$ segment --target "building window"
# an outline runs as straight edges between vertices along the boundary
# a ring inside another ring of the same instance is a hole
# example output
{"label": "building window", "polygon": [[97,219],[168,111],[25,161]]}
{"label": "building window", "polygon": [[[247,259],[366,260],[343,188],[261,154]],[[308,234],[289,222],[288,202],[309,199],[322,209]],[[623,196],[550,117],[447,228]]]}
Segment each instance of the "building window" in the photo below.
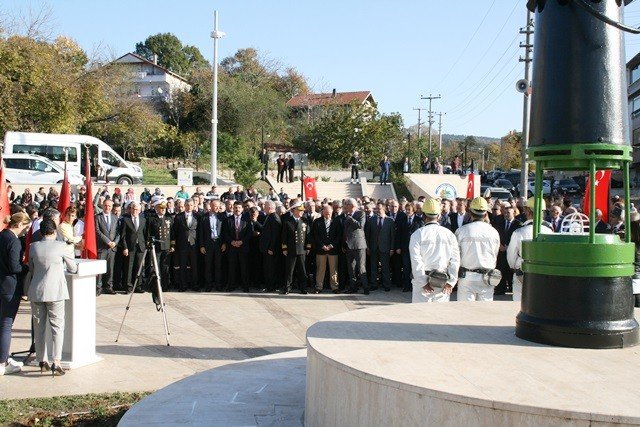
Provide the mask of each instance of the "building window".
{"label": "building window", "polygon": [[632,115],[635,117],[639,112],[640,114],[640,96],[637,96],[633,98],[632,103]]}
{"label": "building window", "polygon": [[637,128],[633,130],[632,141],[632,145],[635,146],[640,146],[640,128]]}
{"label": "building window", "polygon": [[631,71],[631,80],[630,84],[631,84],[635,83],[639,78],[640,80],[640,64],[637,64]]}

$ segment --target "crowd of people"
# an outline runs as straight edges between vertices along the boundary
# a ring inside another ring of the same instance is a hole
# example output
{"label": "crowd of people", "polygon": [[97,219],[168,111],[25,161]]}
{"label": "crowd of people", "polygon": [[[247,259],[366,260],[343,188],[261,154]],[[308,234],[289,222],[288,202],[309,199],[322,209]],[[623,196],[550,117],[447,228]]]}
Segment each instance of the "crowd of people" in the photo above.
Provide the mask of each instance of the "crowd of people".
{"label": "crowd of people", "polygon": [[[83,186],[73,193],[71,206],[64,212],[56,211],[58,193],[42,188],[33,194],[27,189],[20,197],[10,192],[12,213],[18,215],[13,224],[17,229],[10,241],[22,240],[20,251],[25,252],[25,235],[31,221],[31,242],[36,242],[52,232],[68,259],[79,255],[84,243],[84,210],[88,202],[94,205],[98,258],[107,260],[107,272],[97,279],[96,295],[151,291],[154,301],[159,304],[155,283],[159,275],[162,291],[192,292],[235,291],[322,293],[369,293],[379,289],[389,292],[394,286],[412,294],[412,301],[449,301],[455,286],[458,301],[491,301],[495,295],[512,291],[514,300],[521,298],[522,263],[521,242],[533,236],[534,200],[513,198],[505,202],[488,198],[445,200],[423,197],[411,202],[404,199],[374,200],[368,197],[343,199],[303,200],[272,189],[264,196],[252,188],[232,187],[221,193],[215,185],[205,193],[199,186],[191,196],[183,186],[173,195],[146,189],[137,197],[133,189],[111,191],[106,186],[98,190],[93,200],[87,200]],[[568,199],[542,199],[543,233],[561,232],[564,217],[578,211]],[[2,350],[0,364],[8,366],[7,330],[17,310],[14,297],[8,297],[15,285],[2,291]],[[624,207],[622,199],[612,200],[609,223],[602,221],[600,211],[596,232],[624,234]],[[631,238],[640,247],[640,214],[632,207]],[[24,263],[19,264],[0,267],[6,275],[24,274]],[[157,270],[151,263],[150,250],[156,252]],[[33,306],[39,312],[56,310],[47,306]]]}

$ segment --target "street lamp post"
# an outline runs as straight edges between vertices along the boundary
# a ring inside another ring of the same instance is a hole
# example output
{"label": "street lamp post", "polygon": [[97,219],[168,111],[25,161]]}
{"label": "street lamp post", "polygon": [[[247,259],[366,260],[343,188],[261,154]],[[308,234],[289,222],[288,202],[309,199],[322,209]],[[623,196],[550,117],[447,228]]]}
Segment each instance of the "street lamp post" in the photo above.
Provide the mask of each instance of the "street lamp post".
{"label": "street lamp post", "polygon": [[218,12],[214,10],[214,30],[211,34],[214,46],[213,53],[213,86],[212,109],[212,130],[211,153],[211,185],[217,185],[217,123],[218,125],[217,110],[218,82],[218,40],[226,35],[224,32],[218,30]]}

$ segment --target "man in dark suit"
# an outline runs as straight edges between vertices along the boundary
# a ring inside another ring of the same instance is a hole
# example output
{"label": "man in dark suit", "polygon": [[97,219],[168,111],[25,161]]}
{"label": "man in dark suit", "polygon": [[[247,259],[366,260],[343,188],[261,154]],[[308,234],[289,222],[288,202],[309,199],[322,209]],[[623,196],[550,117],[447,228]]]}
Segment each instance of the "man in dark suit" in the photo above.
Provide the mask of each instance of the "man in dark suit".
{"label": "man in dark suit", "polygon": [[307,278],[305,262],[306,256],[311,248],[310,235],[310,228],[305,221],[301,218],[304,211],[304,203],[298,202],[291,207],[292,217],[282,223],[282,252],[286,259],[285,276],[285,286],[282,293],[287,295],[291,290],[295,271],[296,275],[296,280],[301,294],[307,294]]}
{"label": "man in dark suit", "polygon": [[328,264],[329,272],[329,283],[333,293],[339,293],[338,274],[338,255],[340,248],[340,238],[342,234],[340,221],[332,218],[333,208],[328,202],[323,208],[321,217],[314,220],[312,224],[311,231],[312,248],[315,252],[316,260],[315,294],[322,292],[326,269]]}
{"label": "man in dark suit", "polygon": [[596,220],[595,233],[602,234],[610,234],[612,233],[612,229],[611,225],[606,222],[602,220],[603,214],[601,210],[600,209],[596,209]]}
{"label": "man in dark suit", "polygon": [[220,200],[211,200],[208,204],[208,212],[200,217],[198,227],[198,246],[200,251],[203,256],[204,274],[202,286],[201,288],[207,292],[211,292],[214,288],[219,291],[223,290],[224,286],[222,280],[222,227],[223,221],[219,216],[220,204]]}
{"label": "man in dark suit", "polygon": [[357,293],[359,283],[363,288],[365,296],[369,294],[369,288],[366,271],[366,248],[367,248],[364,230],[366,222],[366,216],[364,211],[358,209],[356,200],[352,198],[347,198],[344,203],[345,215],[343,225],[344,244],[346,252],[348,276],[349,276],[349,289],[345,293]]}
{"label": "man in dark suit", "polygon": [[[119,248],[124,258],[124,264],[126,269],[125,284],[127,293],[133,292],[133,285],[144,256],[147,241],[146,224],[146,219],[140,213],[141,208],[139,203],[135,201],[130,203],[130,213],[122,217],[121,223]],[[139,281],[136,292],[144,292],[141,281]]]}
{"label": "man in dark suit", "polygon": [[171,232],[171,242],[175,252],[174,263],[174,267],[178,267],[176,273],[176,283],[179,291],[184,292],[190,287],[195,290],[199,290],[198,283],[198,269],[197,228],[198,222],[197,217],[193,211],[193,202],[190,198],[184,201],[184,211],[176,214]]}
{"label": "man in dark suit", "polygon": [[[494,289],[494,295],[504,295],[507,290],[512,287],[513,275],[507,260],[507,249],[512,235],[515,230],[521,226],[521,222],[515,218],[515,211],[514,207],[510,202],[506,202],[502,207],[502,215],[494,215],[492,225],[497,230],[500,237],[500,246],[497,258],[496,267],[502,274],[502,278],[500,282]],[[496,206],[500,203],[496,200]]]}
{"label": "man in dark suit", "polygon": [[264,203],[264,212],[266,216],[263,225],[258,244],[259,250],[262,255],[263,265],[265,291],[273,293],[276,289],[276,279],[277,263],[281,249],[281,243],[282,225],[280,217],[275,212],[275,203],[269,200]]}
{"label": "man in dark suit", "polygon": [[223,230],[224,242],[223,251],[227,250],[228,268],[228,276],[227,291],[233,291],[237,285],[237,270],[240,269],[240,275],[242,287],[244,292],[249,292],[249,280],[250,280],[248,260],[249,252],[249,244],[253,234],[250,220],[243,215],[243,204],[239,201],[235,201],[233,207],[233,216],[227,217],[223,225]]}
{"label": "man in dark suit", "polygon": [[290,153],[287,160],[288,180],[289,178],[288,182],[292,182],[294,181],[295,161],[292,155]]}
{"label": "man in dark suit", "polygon": [[115,255],[120,238],[118,231],[118,218],[112,214],[113,202],[109,199],[104,201],[102,208],[102,213],[95,215],[96,235],[98,258],[107,261],[107,271],[97,281],[96,295],[100,295],[103,289],[105,293],[114,294],[113,285],[113,272]]}
{"label": "man in dark suit", "polygon": [[402,256],[403,265],[402,270],[402,276],[403,292],[411,292],[412,288],[411,279],[412,281],[411,262],[409,252],[409,244],[411,236],[413,233],[424,225],[423,219],[415,215],[415,207],[412,203],[408,203],[405,208],[406,218],[399,221],[397,225],[398,229],[398,238],[395,243],[396,249],[396,253]]}
{"label": "man in dark suit", "polygon": [[377,289],[378,274],[378,262],[380,265],[383,286],[386,293],[390,291],[391,281],[391,256],[395,251],[395,247],[394,243],[395,237],[395,224],[394,220],[386,216],[386,207],[384,202],[377,202],[377,214],[372,218],[367,221],[365,228],[365,234],[370,260],[370,286],[371,290]]}
{"label": "man in dark suit", "polygon": [[[402,221],[406,221],[406,216],[405,212],[400,210],[400,205],[397,199],[388,199],[388,212],[387,216],[394,220],[395,228],[395,241],[399,238],[398,234],[399,230],[398,226]],[[391,258],[391,264],[392,282],[393,286],[400,287],[402,286],[402,255],[397,253],[395,251]]]}
{"label": "man in dark suit", "polygon": [[452,212],[449,214],[451,226],[451,231],[455,233],[456,230],[463,225],[471,222],[471,216],[467,212],[467,200],[462,198],[458,198],[456,204],[457,202],[457,212]]}

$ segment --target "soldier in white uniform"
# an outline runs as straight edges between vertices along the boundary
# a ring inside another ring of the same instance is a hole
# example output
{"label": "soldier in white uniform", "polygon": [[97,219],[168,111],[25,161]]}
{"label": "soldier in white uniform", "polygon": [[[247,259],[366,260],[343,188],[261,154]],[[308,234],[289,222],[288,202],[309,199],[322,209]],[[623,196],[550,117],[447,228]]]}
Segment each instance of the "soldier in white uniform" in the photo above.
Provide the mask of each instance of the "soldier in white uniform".
{"label": "soldier in white uniform", "polygon": [[[522,265],[523,261],[522,254],[522,240],[533,240],[533,229],[534,209],[535,198],[531,197],[525,202],[524,211],[526,220],[521,227],[514,231],[507,249],[507,260],[510,267],[514,270],[513,283],[513,301],[521,301],[523,278]],[[543,223],[541,227],[540,233],[545,234],[552,234],[553,230]],[[541,212],[546,210],[545,200],[541,200]]]}
{"label": "soldier in white uniform", "polygon": [[[422,209],[425,216],[425,225],[414,232],[411,236],[409,246],[409,254],[413,274],[412,285],[412,302],[449,302],[452,289],[458,278],[458,269],[460,265],[460,253],[455,235],[447,228],[440,226],[438,221],[440,217],[441,209],[440,203],[434,199],[426,199]],[[448,277],[443,287],[435,286],[433,282],[429,283],[428,273],[434,271],[447,273]]]}
{"label": "soldier in white uniform", "polygon": [[494,287],[499,283],[499,279],[488,282],[486,278],[494,272],[498,274],[495,268],[500,245],[499,233],[489,223],[484,221],[488,210],[488,203],[483,197],[477,197],[470,203],[470,210],[472,222],[464,225],[456,230],[455,234],[460,247],[461,265],[459,276],[457,296],[457,301],[493,301]]}

